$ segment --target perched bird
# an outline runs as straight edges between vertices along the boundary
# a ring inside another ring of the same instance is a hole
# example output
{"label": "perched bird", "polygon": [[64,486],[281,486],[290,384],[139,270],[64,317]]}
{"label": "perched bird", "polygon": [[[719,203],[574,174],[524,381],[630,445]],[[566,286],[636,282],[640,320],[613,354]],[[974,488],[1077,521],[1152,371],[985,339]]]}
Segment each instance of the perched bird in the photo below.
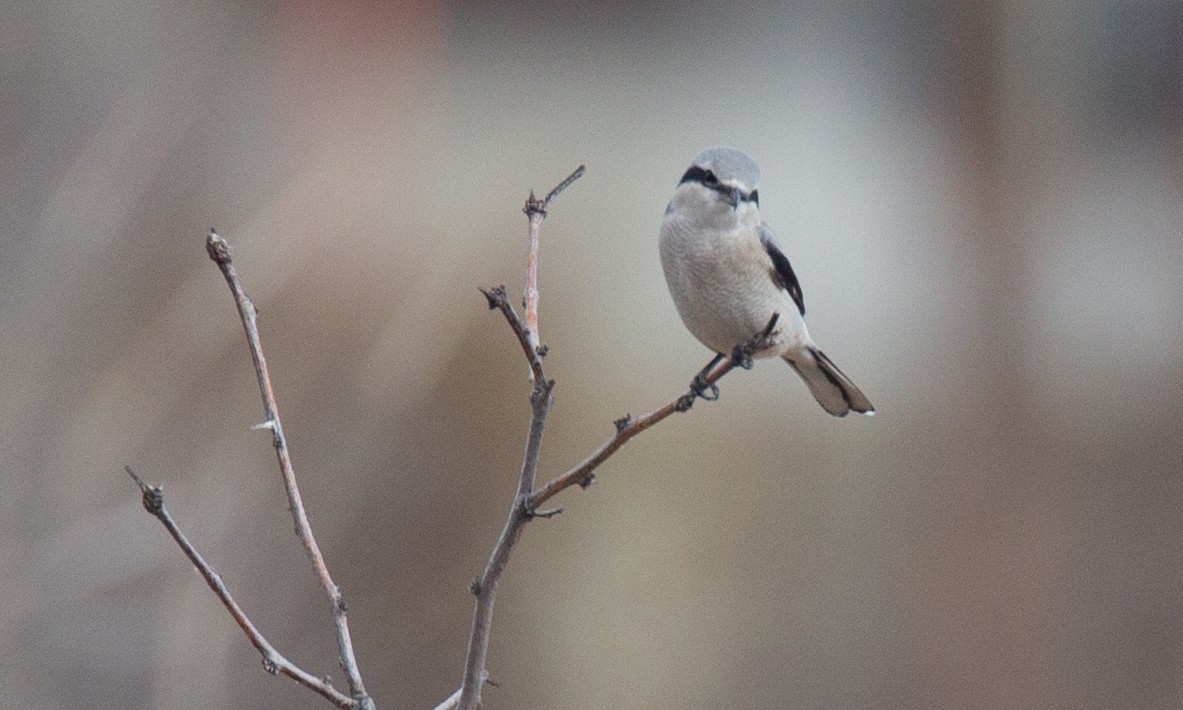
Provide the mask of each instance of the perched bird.
{"label": "perched bird", "polygon": [[761,350],[752,357],[780,356],[796,371],[820,405],[831,415],[842,417],[852,411],[873,415],[873,405],[852,381],[812,342],[804,321],[805,308],[802,292],[794,271],[759,212],[758,186],[761,176],[760,167],[745,153],[730,147],[711,147],[700,152],[682,177],[667,208],[660,232],[660,257],[669,289],[684,324],[699,341],[722,357],[774,324]]}

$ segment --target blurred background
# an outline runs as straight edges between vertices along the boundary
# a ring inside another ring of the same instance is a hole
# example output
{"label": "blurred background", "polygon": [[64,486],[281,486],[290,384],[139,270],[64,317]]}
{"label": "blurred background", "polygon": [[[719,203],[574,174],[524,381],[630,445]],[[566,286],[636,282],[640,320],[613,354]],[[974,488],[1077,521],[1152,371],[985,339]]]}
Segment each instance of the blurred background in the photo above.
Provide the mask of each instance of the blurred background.
{"label": "blurred background", "polygon": [[560,474],[612,434],[612,419],[653,409],[679,394],[710,355],[680,325],[657,262],[657,232],[666,202],[694,153],[712,143],[739,146],[763,165],[762,208],[801,277],[814,337],[879,407],[876,418],[828,418],[789,369],[771,361],[724,379],[721,398],[643,434],[604,465],[593,488],[561,495],[562,516],[529,526],[500,587],[488,667],[502,686],[485,692],[487,708],[1180,708],[1183,692],[1183,2],[680,3],[249,3],[5,3],[0,27],[0,707],[328,707],[289,680],[265,675],[255,652],[158,523],[143,511],[123,465],[164,486],[171,511],[269,639],[298,664],[343,686],[325,599],[294,536],[267,434],[252,369],[228,290],[203,249],[211,225],[224,234],[260,314],[263,339],[309,514],[347,603],[363,676],[381,708],[431,708],[458,687],[473,606],[468,589],[500,531],[514,488],[528,420],[526,369],[510,331],[475,289],[504,282],[518,294],[524,279],[526,193],[546,191],[583,162],[589,172],[554,203],[542,235],[541,332],[557,394],[542,456],[541,479]]}

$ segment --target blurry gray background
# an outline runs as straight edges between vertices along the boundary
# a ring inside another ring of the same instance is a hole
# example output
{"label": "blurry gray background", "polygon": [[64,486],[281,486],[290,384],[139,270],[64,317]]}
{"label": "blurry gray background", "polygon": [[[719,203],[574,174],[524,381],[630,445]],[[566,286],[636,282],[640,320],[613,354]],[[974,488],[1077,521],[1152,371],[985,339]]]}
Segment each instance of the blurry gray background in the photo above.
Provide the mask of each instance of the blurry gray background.
{"label": "blurry gray background", "polygon": [[530,525],[501,586],[489,659],[488,708],[1177,708],[1183,705],[1183,7],[1179,2],[890,2],[877,3],[690,3],[676,11],[631,3],[5,3],[0,25],[0,707],[328,707],[290,681],[273,677],[158,523],[144,513],[123,464],[164,485],[171,510],[266,635],[295,662],[342,685],[325,601],[293,534],[268,438],[243,336],[226,286],[202,247],[209,226],[225,235],[261,316],[262,334],[309,513],[350,609],[361,669],[381,708],[429,708],[458,687],[473,601],[467,589],[494,543],[512,494],[528,419],[526,369],[513,337],[475,288],[503,282],[519,294],[526,260],[522,201],[586,162],[589,172],[556,202],[543,230],[541,330],[556,394],[540,476],[558,475],[610,435],[613,418],[655,408],[682,391],[709,354],[683,329],[664,287],[655,246],[664,205],[692,155],[711,143],[737,145],[763,165],[762,207],[802,278],[813,336],[878,405],[879,417],[831,420],[786,367],[770,361],[725,379],[721,397],[638,437],[601,469],[596,486],[561,495],[562,516]]}

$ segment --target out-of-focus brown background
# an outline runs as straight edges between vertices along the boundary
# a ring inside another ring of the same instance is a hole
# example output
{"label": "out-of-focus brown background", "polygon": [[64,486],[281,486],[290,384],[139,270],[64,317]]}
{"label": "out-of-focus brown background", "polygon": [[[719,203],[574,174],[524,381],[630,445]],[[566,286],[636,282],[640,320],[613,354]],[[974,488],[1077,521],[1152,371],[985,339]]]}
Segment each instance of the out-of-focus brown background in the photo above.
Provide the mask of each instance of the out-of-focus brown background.
{"label": "out-of-focus brown background", "polygon": [[556,202],[543,230],[541,327],[557,398],[543,453],[542,476],[557,475],[610,435],[613,418],[654,408],[681,391],[709,354],[681,328],[655,254],[659,219],[678,177],[699,148],[720,142],[746,149],[764,166],[763,208],[802,277],[813,335],[880,407],[877,418],[829,419],[788,369],[770,361],[724,380],[723,397],[642,435],[603,467],[595,487],[562,495],[563,515],[529,527],[501,587],[489,660],[488,708],[1180,708],[1183,699],[1183,3],[1063,2],[689,3],[676,10],[629,3],[234,3],[6,3],[0,25],[0,707],[326,707],[291,681],[273,678],[160,526],[143,512],[124,465],[165,486],[171,510],[269,638],[292,659],[342,685],[325,602],[293,535],[267,435],[242,333],[224,283],[203,252],[205,230],[219,228],[261,313],[262,333],[310,516],[349,605],[362,671],[381,708],[429,708],[458,686],[470,619],[469,580],[479,572],[509,505],[528,421],[526,369],[510,332],[475,287],[523,282],[526,191],[547,189],[582,162],[589,173]]}

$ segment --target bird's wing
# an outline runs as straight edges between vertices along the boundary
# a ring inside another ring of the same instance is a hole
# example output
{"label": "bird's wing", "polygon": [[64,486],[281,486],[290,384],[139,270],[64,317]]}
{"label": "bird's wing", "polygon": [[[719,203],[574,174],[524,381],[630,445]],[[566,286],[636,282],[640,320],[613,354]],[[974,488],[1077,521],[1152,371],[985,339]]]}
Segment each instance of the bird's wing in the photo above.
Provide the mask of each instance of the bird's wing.
{"label": "bird's wing", "polygon": [[781,289],[786,290],[797,306],[801,315],[805,316],[805,309],[802,291],[796,276],[788,259],[776,243],[772,233],[766,224],[761,224],[760,231],[760,241],[771,259],[773,267],[770,274],[775,284]]}

